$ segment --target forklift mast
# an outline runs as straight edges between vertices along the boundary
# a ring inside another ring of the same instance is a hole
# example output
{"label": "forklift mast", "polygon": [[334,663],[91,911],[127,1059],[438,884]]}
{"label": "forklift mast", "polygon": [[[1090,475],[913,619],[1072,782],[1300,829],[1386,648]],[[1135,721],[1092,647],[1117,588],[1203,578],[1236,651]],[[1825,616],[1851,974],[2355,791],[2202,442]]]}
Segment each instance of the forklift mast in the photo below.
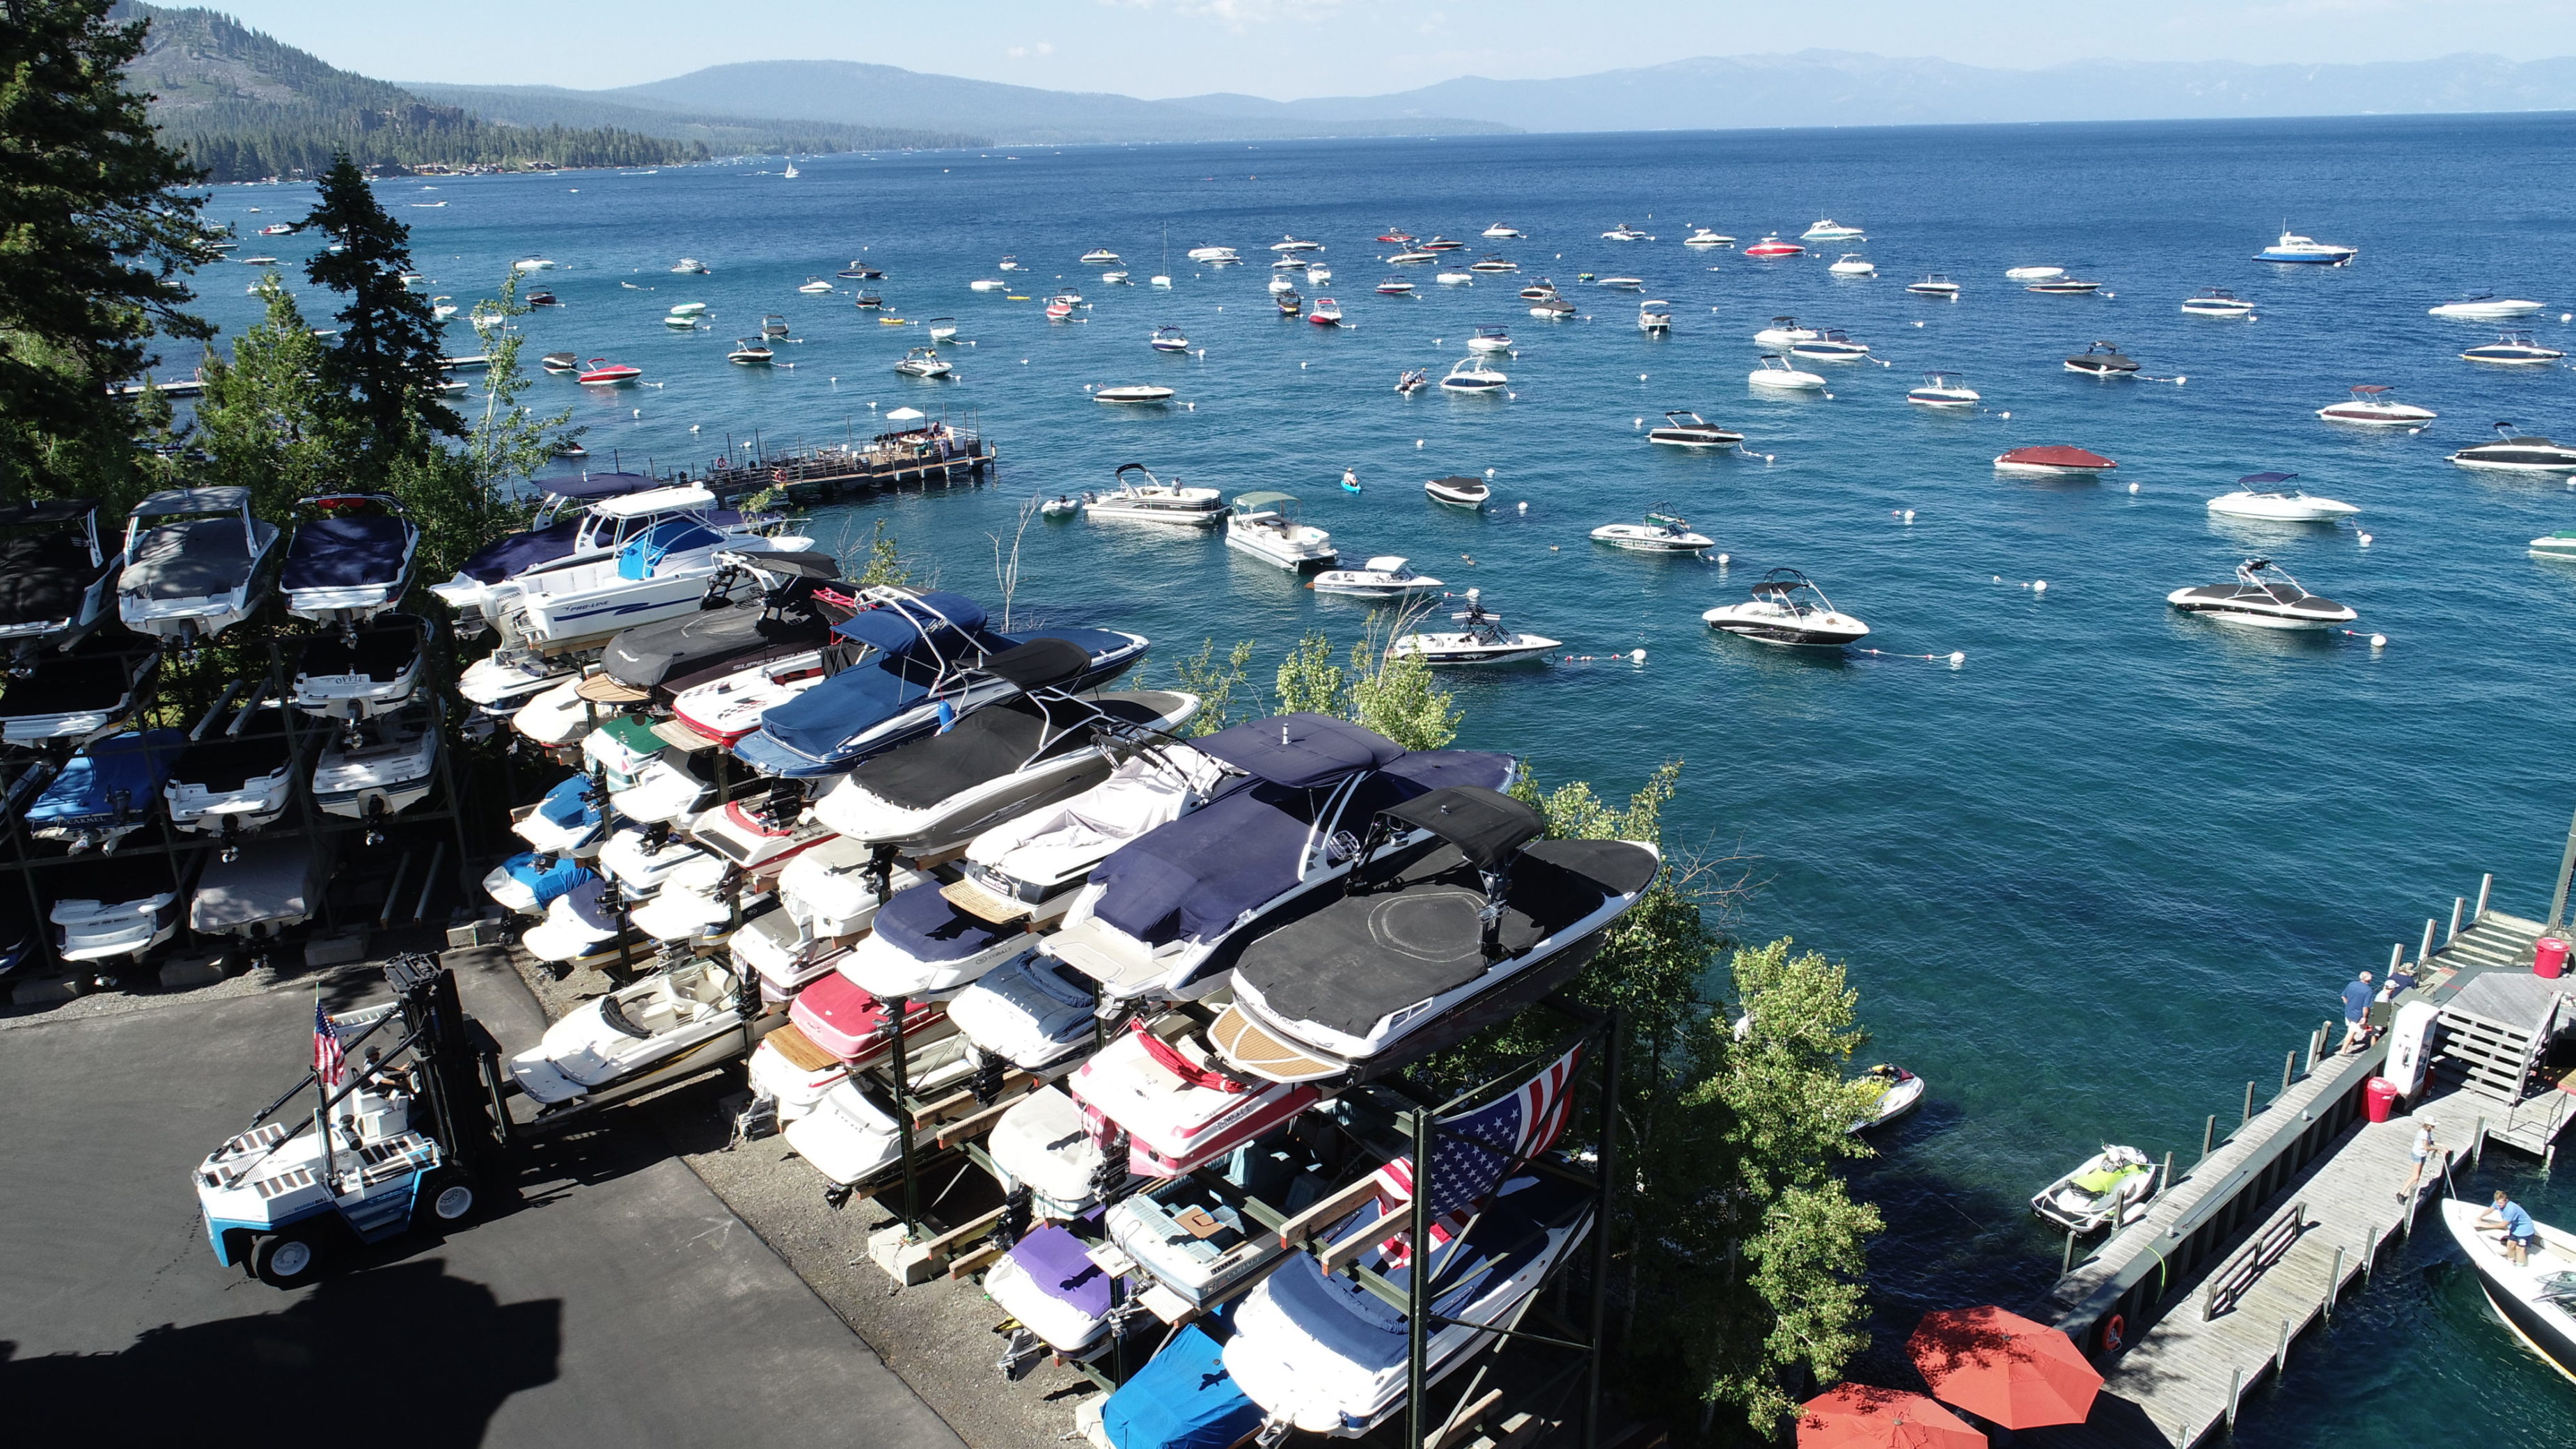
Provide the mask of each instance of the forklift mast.
{"label": "forklift mast", "polygon": [[463,1012],[453,971],[426,953],[406,953],[392,958],[384,968],[420,1065],[420,1097],[434,1118],[438,1139],[451,1159],[473,1174],[496,1173],[505,1139],[502,1126],[494,1121],[484,1064],[497,1055],[497,1045],[483,1027]]}

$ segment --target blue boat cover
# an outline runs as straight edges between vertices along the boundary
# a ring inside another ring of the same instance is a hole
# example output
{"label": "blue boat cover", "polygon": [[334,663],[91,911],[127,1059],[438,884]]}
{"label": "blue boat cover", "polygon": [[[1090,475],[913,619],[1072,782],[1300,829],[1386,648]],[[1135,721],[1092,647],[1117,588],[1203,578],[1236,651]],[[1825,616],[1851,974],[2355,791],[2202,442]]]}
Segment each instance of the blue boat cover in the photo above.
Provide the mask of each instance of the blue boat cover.
{"label": "blue boat cover", "polygon": [[621,472],[602,472],[561,476],[535,481],[531,486],[537,494],[587,502],[632,494],[668,485],[652,476]]}
{"label": "blue boat cover", "polygon": [[675,517],[663,520],[622,546],[618,558],[618,577],[628,580],[650,579],[662,561],[670,554],[712,547],[722,542],[722,536],[690,518]]}
{"label": "blue boat cover", "polygon": [[918,643],[924,628],[935,631],[943,620],[953,629],[970,633],[981,631],[987,617],[983,607],[969,597],[950,592],[932,591],[911,599],[860,611],[835,629],[844,637],[891,652],[900,652]]}
{"label": "blue boat cover", "polygon": [[537,805],[535,813],[557,827],[568,831],[585,822],[595,829],[603,823],[598,806],[586,797],[594,782],[590,777],[578,773],[568,777],[550,789]]}
{"label": "blue boat cover", "polygon": [[963,960],[981,953],[1011,937],[1025,935],[1021,930],[994,926],[957,910],[941,894],[937,882],[928,882],[897,892],[887,900],[874,917],[875,934],[916,961],[939,962]]}
{"label": "blue boat cover", "polygon": [[496,583],[571,554],[582,520],[579,516],[558,520],[544,527],[508,535],[477,550],[459,569],[460,574],[485,584]]}
{"label": "blue boat cover", "polygon": [[292,590],[390,585],[400,580],[406,567],[410,526],[399,518],[384,516],[325,517],[297,525],[281,574],[281,587]]}
{"label": "blue boat cover", "polygon": [[584,884],[597,878],[596,871],[569,857],[558,857],[550,867],[538,869],[536,852],[523,852],[505,860],[501,868],[513,879],[529,887],[534,897],[534,905],[540,909]]}
{"label": "blue boat cover", "polygon": [[[68,761],[27,812],[27,821],[36,828],[75,828],[119,823],[150,811],[160,795],[171,766],[188,742],[185,731],[164,727],[141,733],[121,733],[95,742]],[[121,794],[125,805],[121,812],[117,802]]]}
{"label": "blue boat cover", "polygon": [[1355,723],[1315,713],[1299,713],[1244,722],[1192,742],[1193,747],[1250,775],[1281,786],[1302,789],[1334,783],[1357,770],[1383,768],[1405,753],[1402,747]]}
{"label": "blue boat cover", "polygon": [[[1190,1324],[1173,1337],[1163,1349],[1102,1404],[1102,1429],[1113,1449],[1228,1449],[1260,1428],[1265,1413],[1237,1388],[1222,1365],[1220,1341],[1198,1324]],[[1217,1315],[1219,1323],[1232,1312],[1232,1303]]]}
{"label": "blue boat cover", "polygon": [[[1182,939],[1212,941],[1296,885],[1301,857],[1312,827],[1331,794],[1325,788],[1292,788],[1262,780],[1147,834],[1107,856],[1091,876],[1103,889],[1093,913],[1108,924],[1152,947]],[[1445,750],[1402,754],[1360,783],[1340,820],[1341,828],[1359,832],[1375,812],[1432,790],[1454,785],[1506,786],[1513,770],[1512,757],[1501,753]],[[1191,743],[1204,746],[1248,724]]]}
{"label": "blue boat cover", "polygon": [[[903,659],[888,656],[836,673],[791,699],[769,708],[762,716],[762,729],[744,739],[744,746],[764,737],[792,754],[811,761],[831,761],[848,740],[891,719],[925,700],[936,671],[920,665],[911,670],[920,677],[907,679]],[[755,752],[737,746],[737,754],[766,768]]]}

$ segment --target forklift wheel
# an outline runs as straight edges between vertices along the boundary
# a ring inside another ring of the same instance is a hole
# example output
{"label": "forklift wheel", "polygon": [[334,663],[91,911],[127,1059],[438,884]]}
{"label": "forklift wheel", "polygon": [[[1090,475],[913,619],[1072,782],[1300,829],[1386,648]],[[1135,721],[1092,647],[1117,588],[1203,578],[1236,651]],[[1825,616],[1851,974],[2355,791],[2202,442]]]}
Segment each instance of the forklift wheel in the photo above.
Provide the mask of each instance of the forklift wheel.
{"label": "forklift wheel", "polygon": [[286,1288],[297,1286],[309,1280],[318,1266],[319,1254],[310,1240],[304,1235],[289,1233],[264,1237],[254,1248],[251,1267],[257,1277],[275,1287]]}
{"label": "forklift wheel", "polygon": [[443,1174],[428,1185],[427,1204],[435,1218],[441,1223],[456,1224],[473,1213],[477,1200],[475,1188],[461,1176]]}

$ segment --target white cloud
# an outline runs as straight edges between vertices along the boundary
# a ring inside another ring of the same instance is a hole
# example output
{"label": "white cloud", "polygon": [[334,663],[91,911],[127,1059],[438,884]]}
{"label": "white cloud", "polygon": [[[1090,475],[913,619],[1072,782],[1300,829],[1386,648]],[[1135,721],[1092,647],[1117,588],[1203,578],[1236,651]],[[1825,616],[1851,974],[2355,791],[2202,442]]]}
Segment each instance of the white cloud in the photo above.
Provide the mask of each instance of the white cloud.
{"label": "white cloud", "polygon": [[1052,43],[1040,41],[1033,44],[1007,47],[1005,54],[1011,59],[1044,58],[1054,54],[1055,48]]}

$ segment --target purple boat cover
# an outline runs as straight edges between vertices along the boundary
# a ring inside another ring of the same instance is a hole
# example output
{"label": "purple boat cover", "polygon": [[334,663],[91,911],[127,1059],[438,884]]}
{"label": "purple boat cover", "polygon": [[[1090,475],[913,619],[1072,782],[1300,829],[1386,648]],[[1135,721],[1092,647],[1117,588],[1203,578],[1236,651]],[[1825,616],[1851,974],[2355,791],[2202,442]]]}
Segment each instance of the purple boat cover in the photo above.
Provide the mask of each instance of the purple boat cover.
{"label": "purple boat cover", "polygon": [[1106,1314],[1110,1301],[1110,1279],[1087,1255],[1084,1243],[1060,1226],[1046,1225],[1029,1232],[1008,1253],[1043,1293],[1095,1319]]}

